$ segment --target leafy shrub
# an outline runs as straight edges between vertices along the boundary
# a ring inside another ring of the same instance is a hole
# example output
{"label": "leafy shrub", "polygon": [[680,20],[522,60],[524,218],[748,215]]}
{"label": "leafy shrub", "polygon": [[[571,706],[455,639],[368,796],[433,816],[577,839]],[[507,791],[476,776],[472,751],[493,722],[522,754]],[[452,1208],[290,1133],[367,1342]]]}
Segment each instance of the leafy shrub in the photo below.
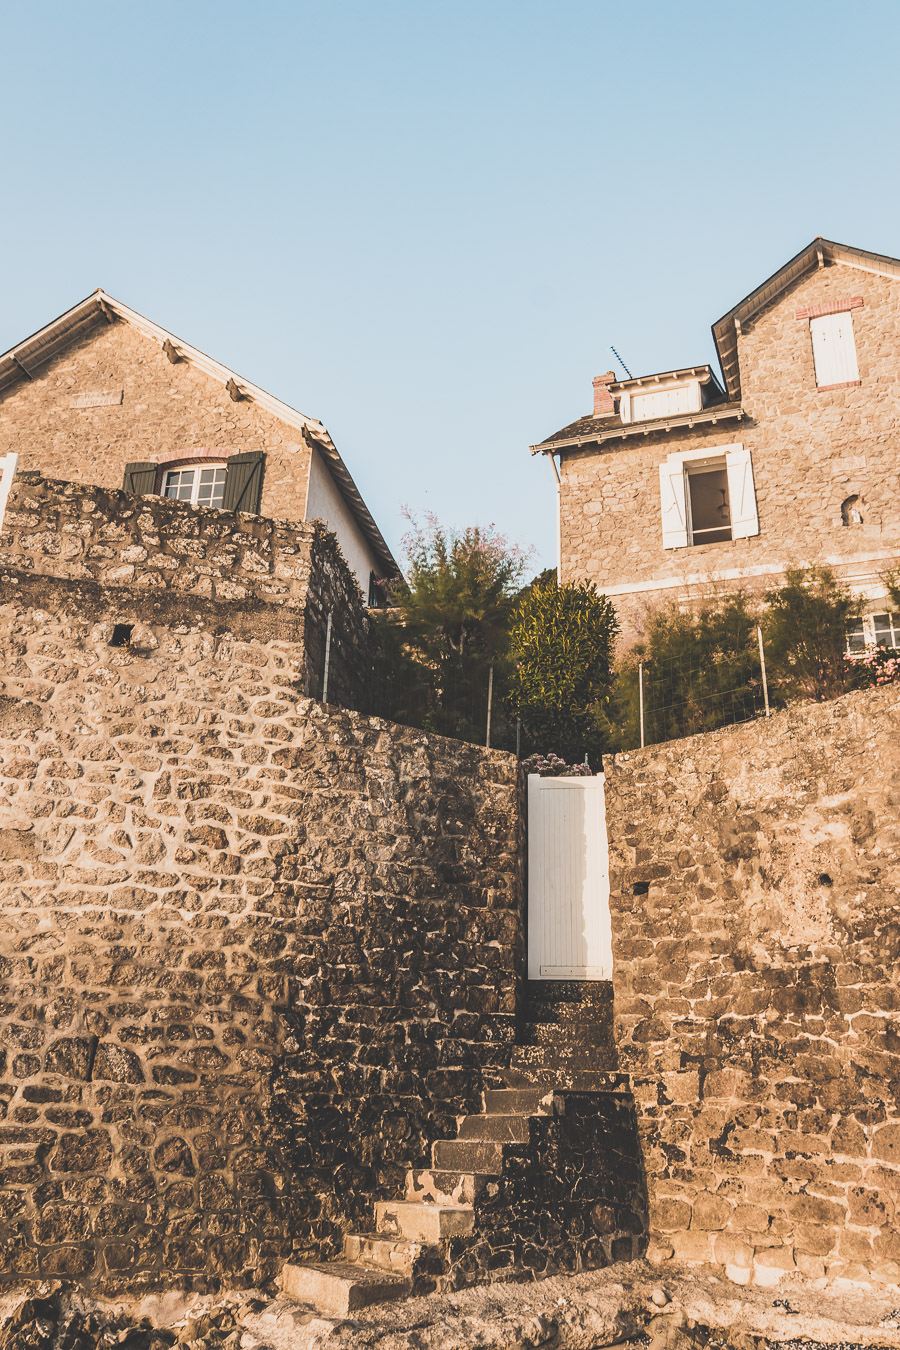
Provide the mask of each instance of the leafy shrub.
{"label": "leafy shrub", "polygon": [[554,576],[536,582],[520,595],[513,614],[510,633],[510,654],[513,665],[510,675],[510,701],[521,720],[525,747],[546,755],[551,749],[569,760],[581,760],[586,754],[597,763],[608,740],[609,724],[607,712],[612,686],[612,652],[619,626],[613,604],[589,582],[558,584]]}
{"label": "leafy shrub", "polygon": [[853,664],[845,659],[848,628],[861,616],[861,604],[837,578],[829,566],[814,566],[787,569],[783,585],[766,593],[767,609],[764,620],[767,661],[770,683],[787,699],[800,697],[818,702],[833,698],[857,686],[858,680]]}
{"label": "leafy shrub", "polygon": [[640,744],[640,701],[639,664],[643,663],[644,716],[645,742],[650,744],[714,729],[753,717],[762,705],[761,674],[756,633],[757,615],[751,599],[743,590],[705,599],[690,610],[683,610],[674,602],[647,611],[644,638],[631,649],[618,667],[613,715],[616,725],[618,747],[630,749]]}

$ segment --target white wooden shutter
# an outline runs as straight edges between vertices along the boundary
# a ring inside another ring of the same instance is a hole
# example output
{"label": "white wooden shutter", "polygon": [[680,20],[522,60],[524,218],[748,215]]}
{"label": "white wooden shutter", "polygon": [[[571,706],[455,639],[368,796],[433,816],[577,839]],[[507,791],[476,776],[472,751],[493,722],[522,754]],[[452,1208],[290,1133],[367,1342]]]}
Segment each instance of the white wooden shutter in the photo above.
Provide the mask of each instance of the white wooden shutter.
{"label": "white wooden shutter", "polygon": [[738,445],[726,452],[726,468],[733,538],[749,537],[760,534],[750,449]]}
{"label": "white wooden shutter", "polygon": [[10,452],[0,460],[0,531],[2,531],[3,521],[7,501],[16,469],[17,461],[17,454]]}
{"label": "white wooden shutter", "polygon": [[612,964],[608,847],[603,775],[585,778],[542,778],[532,774],[528,779],[528,979],[611,980]]}
{"label": "white wooden shutter", "polygon": [[810,330],[813,348],[817,386],[821,388],[833,385],[858,382],[859,376],[851,313],[848,311],[810,319]]}
{"label": "white wooden shutter", "polygon": [[686,547],[688,543],[686,503],[685,475],[683,463],[679,460],[662,462],[659,467],[661,500],[663,548],[673,548]]}

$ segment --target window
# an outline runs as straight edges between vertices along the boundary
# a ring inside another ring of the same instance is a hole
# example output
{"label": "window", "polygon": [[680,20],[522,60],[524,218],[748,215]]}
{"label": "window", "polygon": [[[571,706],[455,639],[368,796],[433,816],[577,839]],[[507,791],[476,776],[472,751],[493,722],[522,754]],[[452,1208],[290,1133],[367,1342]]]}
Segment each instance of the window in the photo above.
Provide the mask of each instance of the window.
{"label": "window", "polygon": [[851,313],[847,311],[809,319],[815,368],[817,388],[821,390],[860,383]]}
{"label": "window", "polygon": [[666,549],[723,542],[758,535],[759,527],[750,450],[737,443],[730,446],[673,453],[659,466],[662,516],[663,545]]}
{"label": "window", "polygon": [[644,390],[639,388],[624,392],[620,400],[620,415],[623,423],[637,422],[700,411],[703,405],[703,397],[700,381],[695,379],[681,384],[664,384]]}
{"label": "window", "polygon": [[862,617],[847,633],[847,653],[852,656],[863,654],[867,647],[876,646],[900,649],[900,613],[886,612]]}
{"label": "window", "polygon": [[205,465],[173,470],[166,472],[162,495],[166,497],[191,503],[196,506],[221,507],[223,503],[226,477],[226,465]]}
{"label": "window", "polygon": [[706,543],[723,542],[732,538],[731,517],[728,490],[727,470],[723,460],[721,467],[687,468],[690,543]]}

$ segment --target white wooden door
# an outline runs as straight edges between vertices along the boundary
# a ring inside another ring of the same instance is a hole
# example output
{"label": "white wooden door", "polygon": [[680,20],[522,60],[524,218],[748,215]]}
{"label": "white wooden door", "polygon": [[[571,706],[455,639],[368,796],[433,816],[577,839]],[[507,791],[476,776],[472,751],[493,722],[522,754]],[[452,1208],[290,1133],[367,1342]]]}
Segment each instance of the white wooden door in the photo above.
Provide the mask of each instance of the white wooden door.
{"label": "white wooden door", "polygon": [[609,870],[603,775],[586,778],[528,778],[528,979],[541,980],[608,980],[612,978],[611,932],[609,902]]}
{"label": "white wooden door", "polygon": [[0,459],[0,532],[2,532],[3,521],[6,505],[17,463],[17,454],[10,452]]}

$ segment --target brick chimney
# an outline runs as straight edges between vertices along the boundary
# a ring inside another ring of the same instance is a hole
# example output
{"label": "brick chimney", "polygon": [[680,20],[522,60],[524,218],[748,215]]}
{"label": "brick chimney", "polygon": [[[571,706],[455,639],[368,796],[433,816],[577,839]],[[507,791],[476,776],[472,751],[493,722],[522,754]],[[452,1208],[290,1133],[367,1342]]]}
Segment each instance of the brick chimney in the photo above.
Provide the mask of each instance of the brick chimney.
{"label": "brick chimney", "polygon": [[609,371],[604,374],[593,379],[594,398],[594,415],[607,415],[614,412],[614,400],[607,386],[617,380],[614,371]]}

